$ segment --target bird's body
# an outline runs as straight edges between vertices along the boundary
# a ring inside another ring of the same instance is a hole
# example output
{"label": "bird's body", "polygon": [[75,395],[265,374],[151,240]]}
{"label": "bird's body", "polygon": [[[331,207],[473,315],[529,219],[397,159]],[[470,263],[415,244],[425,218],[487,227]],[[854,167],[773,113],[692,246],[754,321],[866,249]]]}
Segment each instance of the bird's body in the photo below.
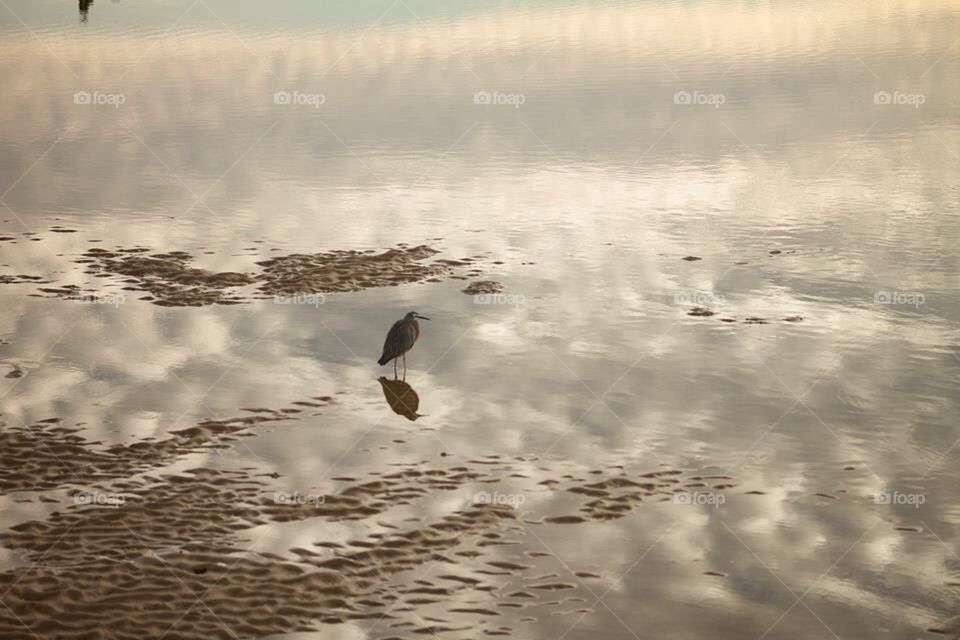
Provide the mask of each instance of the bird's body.
{"label": "bird's body", "polygon": [[396,322],[389,331],[385,341],[382,354],[378,362],[381,366],[386,364],[391,360],[401,356],[411,349],[419,337],[420,333],[419,324],[415,318],[409,320],[405,319]]}
{"label": "bird's body", "polygon": [[430,320],[412,310],[402,319],[393,324],[386,337],[383,348],[382,354],[377,363],[383,366],[393,360],[396,368],[396,359],[403,357],[405,371],[405,354],[414,346],[420,335],[419,319]]}

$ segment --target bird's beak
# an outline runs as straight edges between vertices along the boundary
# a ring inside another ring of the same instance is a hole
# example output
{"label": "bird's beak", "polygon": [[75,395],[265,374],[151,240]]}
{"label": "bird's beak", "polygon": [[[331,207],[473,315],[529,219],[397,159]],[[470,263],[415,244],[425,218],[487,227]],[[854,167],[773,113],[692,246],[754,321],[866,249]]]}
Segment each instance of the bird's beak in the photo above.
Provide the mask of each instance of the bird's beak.
{"label": "bird's beak", "polygon": [[417,315],[418,319],[429,320],[431,319],[429,318],[421,315]]}

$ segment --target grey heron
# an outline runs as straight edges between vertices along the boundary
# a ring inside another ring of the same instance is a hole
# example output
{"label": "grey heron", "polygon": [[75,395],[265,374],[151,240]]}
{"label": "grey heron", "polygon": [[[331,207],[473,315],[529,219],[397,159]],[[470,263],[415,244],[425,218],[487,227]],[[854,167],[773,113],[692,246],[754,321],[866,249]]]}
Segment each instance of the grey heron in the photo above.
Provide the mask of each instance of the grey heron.
{"label": "grey heron", "polygon": [[395,377],[397,373],[397,359],[403,358],[404,374],[406,370],[405,354],[413,347],[420,335],[420,327],[417,319],[430,320],[430,318],[421,315],[415,311],[411,311],[402,319],[393,324],[388,333],[384,343],[382,355],[377,363],[382,366],[394,359]]}

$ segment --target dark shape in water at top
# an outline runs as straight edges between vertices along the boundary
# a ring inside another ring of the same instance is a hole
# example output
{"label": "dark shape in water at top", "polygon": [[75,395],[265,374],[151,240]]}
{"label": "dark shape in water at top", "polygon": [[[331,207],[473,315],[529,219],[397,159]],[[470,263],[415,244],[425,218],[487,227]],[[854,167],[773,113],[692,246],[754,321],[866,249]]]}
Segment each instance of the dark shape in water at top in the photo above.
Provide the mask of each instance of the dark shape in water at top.
{"label": "dark shape in water at top", "polygon": [[[79,7],[80,23],[88,23],[88,16],[90,8],[94,4],[94,0],[79,0]],[[119,0],[113,0],[113,4],[119,4]]]}
{"label": "dark shape in water at top", "polygon": [[411,421],[414,421],[423,415],[417,413],[419,406],[419,396],[408,383],[402,380],[389,380],[386,376],[381,376],[378,380],[380,383],[385,397],[390,407],[395,413],[404,417]]}
{"label": "dark shape in water at top", "polygon": [[94,0],[79,0],[79,11],[80,19],[81,23],[86,23],[88,20],[88,15],[90,6],[94,3]]}

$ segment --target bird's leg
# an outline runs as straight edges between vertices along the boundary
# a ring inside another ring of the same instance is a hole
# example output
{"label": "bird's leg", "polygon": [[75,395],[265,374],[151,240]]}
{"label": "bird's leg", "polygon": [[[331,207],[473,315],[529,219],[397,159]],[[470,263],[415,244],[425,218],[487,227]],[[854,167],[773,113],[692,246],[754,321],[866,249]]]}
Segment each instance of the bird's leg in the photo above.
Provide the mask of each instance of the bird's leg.
{"label": "bird's leg", "polygon": [[406,367],[405,354],[403,354],[403,369],[404,373],[403,375],[403,379],[405,382]]}
{"label": "bird's leg", "polygon": [[397,369],[397,359],[394,359],[394,363],[395,375],[394,379],[397,379],[397,374],[398,376]]}

